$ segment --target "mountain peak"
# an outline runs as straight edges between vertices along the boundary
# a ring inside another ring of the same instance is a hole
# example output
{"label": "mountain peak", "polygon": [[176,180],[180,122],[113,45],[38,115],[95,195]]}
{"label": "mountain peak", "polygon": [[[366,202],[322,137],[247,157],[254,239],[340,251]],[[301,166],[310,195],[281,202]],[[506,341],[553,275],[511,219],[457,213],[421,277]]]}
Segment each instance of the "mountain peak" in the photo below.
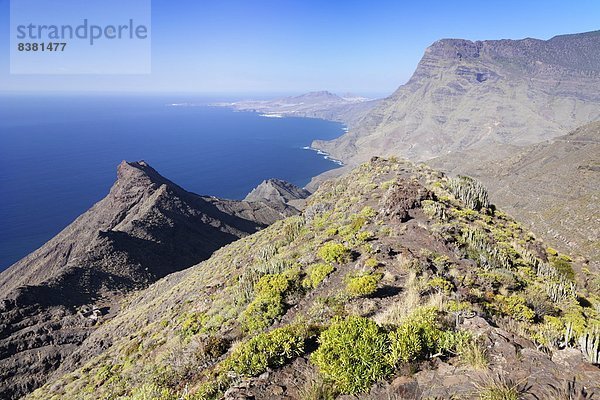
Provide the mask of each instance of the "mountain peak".
{"label": "mountain peak", "polygon": [[286,181],[278,179],[269,179],[264,181],[249,193],[244,200],[254,202],[261,201],[273,204],[292,204],[297,201],[306,199],[310,194],[310,192]]}

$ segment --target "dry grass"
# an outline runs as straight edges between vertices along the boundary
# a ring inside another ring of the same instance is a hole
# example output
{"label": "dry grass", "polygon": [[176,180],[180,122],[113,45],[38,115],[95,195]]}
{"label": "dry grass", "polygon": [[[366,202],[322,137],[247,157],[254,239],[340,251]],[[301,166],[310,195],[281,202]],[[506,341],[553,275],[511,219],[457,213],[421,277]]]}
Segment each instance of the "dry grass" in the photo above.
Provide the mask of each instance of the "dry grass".
{"label": "dry grass", "polygon": [[475,385],[478,391],[478,396],[480,400],[522,400],[524,395],[528,392],[529,388],[526,383],[526,380],[516,381],[502,374],[492,375],[487,374],[483,380],[485,383]]}
{"label": "dry grass", "polygon": [[379,325],[388,324],[392,324],[397,325],[416,308],[422,305],[422,301],[421,292],[423,288],[423,282],[414,271],[410,271],[407,277],[405,285],[405,291],[400,301],[394,303],[384,310],[376,315],[375,315],[374,319]]}
{"label": "dry grass", "polygon": [[461,365],[469,366],[474,369],[482,370],[487,369],[489,364],[489,360],[487,350],[476,338],[459,347],[458,351],[459,355],[459,361]]}
{"label": "dry grass", "polygon": [[332,400],[336,398],[337,394],[332,384],[326,382],[320,374],[313,370],[306,371],[304,383],[298,390],[299,400]]}

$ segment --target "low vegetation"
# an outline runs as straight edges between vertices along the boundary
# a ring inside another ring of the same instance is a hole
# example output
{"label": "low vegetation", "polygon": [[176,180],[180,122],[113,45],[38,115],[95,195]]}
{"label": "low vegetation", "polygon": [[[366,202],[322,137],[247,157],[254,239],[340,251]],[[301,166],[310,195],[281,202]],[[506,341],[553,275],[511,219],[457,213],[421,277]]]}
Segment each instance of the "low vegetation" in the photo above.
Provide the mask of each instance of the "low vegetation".
{"label": "low vegetation", "polygon": [[[181,273],[176,279],[164,280],[126,301],[127,310],[98,329],[99,335],[119,331],[112,345],[103,353],[90,359],[83,367],[34,392],[32,399],[82,398],[167,399],[199,400],[221,398],[227,390],[238,390],[241,382],[253,382],[257,398],[272,396],[257,377],[268,371],[270,377],[292,376],[300,385],[294,394],[304,399],[332,399],[341,393],[358,394],[368,392],[376,382],[431,368],[436,358],[458,367],[456,372],[492,369],[497,355],[484,332],[478,337],[469,327],[469,318],[482,325],[489,324],[530,340],[546,355],[567,347],[580,349],[589,363],[599,363],[600,297],[593,285],[600,279],[589,270],[583,281],[573,260],[542,244],[517,222],[491,205],[484,188],[471,178],[450,179],[428,168],[394,160],[376,160],[358,167],[350,176],[326,183],[309,199],[303,215],[283,221],[221,249],[207,261]],[[502,377],[491,377],[472,390],[482,399],[518,399],[527,386]],[[390,191],[398,191],[391,212],[408,216],[401,222],[381,211]]]}

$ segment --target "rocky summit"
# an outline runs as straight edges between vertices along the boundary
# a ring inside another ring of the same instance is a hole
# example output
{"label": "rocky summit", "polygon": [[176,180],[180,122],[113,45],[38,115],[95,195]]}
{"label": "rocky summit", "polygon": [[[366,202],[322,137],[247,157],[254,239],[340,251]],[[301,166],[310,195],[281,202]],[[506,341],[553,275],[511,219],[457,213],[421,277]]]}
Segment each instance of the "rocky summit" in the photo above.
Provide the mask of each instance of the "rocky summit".
{"label": "rocky summit", "polygon": [[307,200],[304,211],[218,249],[210,258],[182,271],[176,272],[125,298],[118,313],[98,326],[68,354],[43,386],[28,395],[27,399],[265,399],[438,398],[527,399],[590,398],[600,395],[599,343],[600,313],[600,276],[591,271],[579,272],[576,260],[544,244],[514,219],[493,205],[483,184],[468,177],[451,178],[428,167],[394,159],[374,158],[341,178],[324,182]]}
{"label": "rocky summit", "polygon": [[206,259],[216,250],[226,244],[264,228],[279,219],[299,213],[296,209],[283,203],[254,201],[232,201],[190,193],[163,177],[146,162],[120,163],[117,174],[118,178],[108,195],[42,247],[0,274],[0,377],[0,398],[17,398],[45,382],[52,371],[78,364],[76,359],[65,360],[102,321],[117,313],[123,296],[132,290],[140,289],[169,274],[186,268]]}

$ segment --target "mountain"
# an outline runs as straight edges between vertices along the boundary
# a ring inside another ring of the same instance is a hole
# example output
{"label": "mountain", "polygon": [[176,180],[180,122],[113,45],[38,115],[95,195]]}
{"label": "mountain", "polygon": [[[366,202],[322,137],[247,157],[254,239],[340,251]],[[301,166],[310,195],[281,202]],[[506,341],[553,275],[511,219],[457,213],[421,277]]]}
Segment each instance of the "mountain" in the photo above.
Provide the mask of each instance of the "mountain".
{"label": "mountain", "polygon": [[477,178],[488,187],[492,199],[513,215],[525,222],[533,231],[542,236],[554,246],[589,260],[591,268],[600,271],[600,219],[600,122],[593,122],[577,129],[570,133],[541,143],[523,147],[509,146],[498,146],[492,153],[486,149],[475,149],[450,154],[428,161],[431,165],[454,174],[464,174]]}
{"label": "mountain", "polygon": [[517,221],[490,204],[485,187],[470,178],[450,178],[426,166],[390,159],[374,158],[340,179],[325,181],[308,200],[302,214],[287,218],[219,249],[210,258],[187,269],[169,275],[126,299],[119,314],[98,326],[41,387],[25,398],[46,400],[115,398],[126,399],[283,399],[356,398],[382,399],[401,398],[589,398],[600,395],[597,338],[594,328],[600,325],[600,275],[576,273],[568,255],[549,250]]}
{"label": "mountain", "polygon": [[546,40],[531,39],[471,41],[459,39],[446,39],[435,42],[426,51],[411,79],[367,113],[341,138],[329,142],[315,141],[311,147],[322,150],[347,163],[354,164],[367,160],[371,155],[396,155],[415,160],[425,160],[451,152],[502,144],[527,145],[558,137],[583,124],[600,119],[600,59],[596,55],[600,53],[600,31],[558,36]]}
{"label": "mountain", "polygon": [[266,116],[278,117],[279,116],[291,116],[315,118],[319,118],[341,122],[349,126],[354,126],[360,118],[377,104],[379,100],[371,100],[367,98],[350,94],[346,94],[339,96],[327,91],[319,91],[317,92],[311,92],[297,96],[287,97],[271,100],[258,101],[256,100],[242,101],[231,103],[220,103],[216,105],[230,107],[243,111],[253,111],[262,113]]}
{"label": "mountain", "polygon": [[303,206],[304,200],[311,195],[308,190],[300,188],[288,182],[278,179],[269,179],[264,181],[247,195],[244,200],[246,201],[253,202],[263,201],[276,207],[279,205],[286,205],[300,210]]}
{"label": "mountain", "polygon": [[222,246],[264,228],[279,219],[299,213],[296,209],[285,204],[226,200],[190,193],[163,177],[146,162],[120,163],[117,173],[118,177],[109,194],[43,246],[0,274],[0,374],[3,378],[0,384],[0,398],[16,398],[45,382],[47,375],[61,364],[64,360],[97,326],[96,321],[110,318],[117,313],[124,295],[130,291],[140,289],[169,274],[190,267],[205,259]]}

